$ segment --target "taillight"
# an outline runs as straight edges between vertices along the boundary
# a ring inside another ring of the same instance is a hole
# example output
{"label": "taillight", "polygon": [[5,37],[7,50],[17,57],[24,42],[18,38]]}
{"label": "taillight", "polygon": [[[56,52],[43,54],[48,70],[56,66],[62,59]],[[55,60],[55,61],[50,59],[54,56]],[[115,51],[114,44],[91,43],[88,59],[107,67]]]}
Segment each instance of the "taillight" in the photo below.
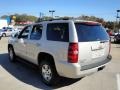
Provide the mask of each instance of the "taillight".
{"label": "taillight", "polygon": [[78,43],[71,43],[69,44],[68,53],[68,62],[71,63],[77,63],[78,61]]}

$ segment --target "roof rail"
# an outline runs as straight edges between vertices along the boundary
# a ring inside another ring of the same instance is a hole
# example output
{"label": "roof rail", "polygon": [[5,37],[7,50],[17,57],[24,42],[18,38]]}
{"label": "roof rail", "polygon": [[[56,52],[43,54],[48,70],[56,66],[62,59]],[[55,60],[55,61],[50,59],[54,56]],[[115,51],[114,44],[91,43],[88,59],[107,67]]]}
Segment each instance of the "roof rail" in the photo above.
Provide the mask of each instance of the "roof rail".
{"label": "roof rail", "polygon": [[38,22],[49,21],[60,20],[73,20],[70,18],[60,18],[56,19],[52,18],[54,19],[42,20],[42,19]]}

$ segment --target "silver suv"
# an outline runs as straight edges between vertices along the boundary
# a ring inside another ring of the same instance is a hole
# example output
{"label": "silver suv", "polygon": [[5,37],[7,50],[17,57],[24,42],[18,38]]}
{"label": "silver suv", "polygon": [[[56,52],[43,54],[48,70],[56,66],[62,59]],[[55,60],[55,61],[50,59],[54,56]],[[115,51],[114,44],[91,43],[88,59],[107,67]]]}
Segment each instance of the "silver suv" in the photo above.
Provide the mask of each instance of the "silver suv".
{"label": "silver suv", "polygon": [[109,37],[105,30],[100,23],[90,21],[68,20],[54,20],[50,21],[45,21],[38,23],[26,26],[20,33],[19,35],[16,34],[14,38],[9,39],[8,50],[11,63],[12,62],[16,61],[16,56],[20,57],[30,62],[39,66],[39,69],[42,80],[45,84],[49,85],[53,85],[57,83],[58,80],[59,82],[59,77],[61,76],[69,78],[80,78],[98,71],[102,70],[105,66],[111,59],[110,50],[110,46]]}

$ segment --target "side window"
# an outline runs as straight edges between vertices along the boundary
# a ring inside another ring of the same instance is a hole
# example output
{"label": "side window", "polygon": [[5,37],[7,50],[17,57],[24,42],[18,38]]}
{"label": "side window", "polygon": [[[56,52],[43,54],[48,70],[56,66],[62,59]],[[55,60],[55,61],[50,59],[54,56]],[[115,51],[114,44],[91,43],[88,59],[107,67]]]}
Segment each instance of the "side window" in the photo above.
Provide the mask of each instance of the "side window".
{"label": "side window", "polygon": [[42,34],[43,26],[39,24],[38,25],[34,25],[31,33],[30,38],[32,40],[39,40],[41,38]]}
{"label": "side window", "polygon": [[30,32],[31,28],[30,26],[26,26],[21,32],[19,36],[17,37],[20,38],[27,39],[29,35],[29,30]]}
{"label": "side window", "polygon": [[12,32],[12,29],[8,29],[9,32]]}
{"label": "side window", "polygon": [[68,42],[69,40],[69,27],[68,23],[50,23],[52,24],[48,24],[47,27],[47,40],[56,41],[61,41]]}

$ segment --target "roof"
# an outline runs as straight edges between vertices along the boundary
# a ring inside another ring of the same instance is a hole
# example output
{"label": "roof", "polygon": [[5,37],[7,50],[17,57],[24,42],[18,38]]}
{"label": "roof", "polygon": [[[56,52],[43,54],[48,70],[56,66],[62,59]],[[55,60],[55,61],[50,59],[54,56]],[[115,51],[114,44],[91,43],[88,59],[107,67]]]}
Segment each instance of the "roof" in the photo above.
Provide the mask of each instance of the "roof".
{"label": "roof", "polygon": [[64,22],[68,22],[72,21],[76,23],[84,23],[92,25],[96,24],[101,25],[99,22],[91,21],[84,20],[80,20],[68,19],[52,19],[54,20],[50,19],[52,20],[44,20],[40,22],[34,24],[47,23],[51,23]]}

